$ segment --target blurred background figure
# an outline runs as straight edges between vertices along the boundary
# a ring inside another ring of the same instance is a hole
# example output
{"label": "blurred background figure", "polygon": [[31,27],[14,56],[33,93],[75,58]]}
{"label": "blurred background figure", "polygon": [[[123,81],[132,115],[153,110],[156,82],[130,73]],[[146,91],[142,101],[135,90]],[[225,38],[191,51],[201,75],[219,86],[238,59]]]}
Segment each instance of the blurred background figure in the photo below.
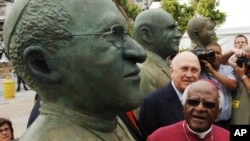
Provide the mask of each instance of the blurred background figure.
{"label": "blurred background figure", "polygon": [[235,64],[234,67],[237,78],[239,79],[238,84],[237,90],[233,93],[233,104],[232,117],[231,124],[236,125],[249,125],[250,123],[250,77],[249,79],[250,73],[250,46],[248,45],[245,46],[241,48],[245,51],[246,51],[245,57],[241,57],[236,59],[236,62],[232,62]]}
{"label": "blurred background figure", "polygon": [[28,89],[25,82],[20,75],[17,74],[17,86],[18,84],[16,91],[19,92],[20,91],[21,83],[23,84],[23,88],[24,88],[26,92]]}
{"label": "blurred background figure", "polygon": [[0,141],[9,141],[14,139],[14,131],[12,126],[12,122],[9,120],[5,118],[0,118]]}

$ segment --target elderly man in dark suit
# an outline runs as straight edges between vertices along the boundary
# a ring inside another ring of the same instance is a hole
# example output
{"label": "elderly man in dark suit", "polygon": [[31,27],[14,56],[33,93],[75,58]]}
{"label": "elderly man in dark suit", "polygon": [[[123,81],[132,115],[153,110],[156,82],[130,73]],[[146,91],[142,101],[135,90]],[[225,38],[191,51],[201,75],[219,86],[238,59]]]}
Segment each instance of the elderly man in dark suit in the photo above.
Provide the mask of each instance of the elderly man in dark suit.
{"label": "elderly man in dark suit", "polygon": [[172,80],[165,86],[154,91],[144,98],[144,101],[141,107],[139,121],[146,133],[148,135],[160,127],[175,123],[184,119],[183,112],[183,107],[181,103],[182,99],[182,94],[187,86],[191,83],[199,79],[199,77],[201,70],[199,60],[197,56],[191,52],[187,51],[182,52],[172,59],[172,63],[170,68],[171,78]]}

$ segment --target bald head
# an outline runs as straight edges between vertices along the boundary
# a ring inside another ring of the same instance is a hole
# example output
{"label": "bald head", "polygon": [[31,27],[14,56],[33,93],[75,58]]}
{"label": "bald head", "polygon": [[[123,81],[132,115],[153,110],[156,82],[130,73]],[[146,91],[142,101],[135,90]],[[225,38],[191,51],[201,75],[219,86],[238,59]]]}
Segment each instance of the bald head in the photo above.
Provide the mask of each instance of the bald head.
{"label": "bald head", "polygon": [[164,59],[168,56],[175,54],[179,52],[179,42],[182,35],[179,31],[176,26],[176,22],[174,19],[168,12],[161,9],[150,9],[142,12],[136,17],[134,25],[134,31],[135,39],[147,50],[155,53],[159,55]]}
{"label": "bald head", "polygon": [[192,62],[197,65],[194,66],[197,66],[200,70],[200,65],[198,57],[193,53],[189,51],[185,51],[183,52],[182,52],[178,54],[173,58],[172,62],[171,66],[172,64],[172,67],[175,67],[182,63],[186,63],[187,64]]}
{"label": "bald head", "polygon": [[171,78],[176,88],[181,92],[183,92],[186,87],[191,83],[198,80],[200,75],[201,69],[198,57],[193,53],[188,51],[187,51],[179,53],[175,56],[172,62],[170,69],[171,74]]}
{"label": "bald head", "polygon": [[137,31],[139,27],[144,26],[142,25],[147,25],[153,27],[158,27],[156,26],[162,22],[165,22],[167,20],[174,20],[172,16],[167,12],[161,9],[148,9],[150,10],[146,10],[142,12],[136,17],[134,25],[135,31]]}

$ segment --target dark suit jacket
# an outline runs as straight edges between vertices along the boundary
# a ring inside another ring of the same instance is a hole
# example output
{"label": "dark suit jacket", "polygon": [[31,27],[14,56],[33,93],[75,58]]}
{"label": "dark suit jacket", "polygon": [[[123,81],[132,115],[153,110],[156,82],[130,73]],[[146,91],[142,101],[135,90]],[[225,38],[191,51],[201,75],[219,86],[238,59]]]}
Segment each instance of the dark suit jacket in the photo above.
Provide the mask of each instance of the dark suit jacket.
{"label": "dark suit jacket", "polygon": [[149,95],[144,98],[144,101],[141,107],[139,119],[139,122],[146,133],[148,135],[150,134],[157,129],[163,126],[169,125],[175,123],[179,121],[184,120],[183,111],[183,107],[180,100],[179,100],[178,96],[173,87],[170,81],[167,85],[150,93]]}
{"label": "dark suit jacket", "polygon": [[147,138],[145,131],[144,131],[139,123],[135,117],[133,117],[139,129],[136,129],[135,127],[129,118],[126,114],[127,113],[121,113],[123,114],[119,114],[119,116],[123,121],[126,125],[128,129],[132,135],[135,139],[137,141],[146,141],[146,136]]}

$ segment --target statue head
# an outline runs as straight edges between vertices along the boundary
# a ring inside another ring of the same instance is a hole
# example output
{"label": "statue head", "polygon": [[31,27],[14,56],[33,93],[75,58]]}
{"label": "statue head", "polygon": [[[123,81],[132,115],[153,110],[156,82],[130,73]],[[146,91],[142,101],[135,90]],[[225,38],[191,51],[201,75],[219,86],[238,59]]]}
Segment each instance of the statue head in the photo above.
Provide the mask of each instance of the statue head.
{"label": "statue head", "polygon": [[14,5],[13,9],[5,21],[9,24],[4,25],[4,42],[12,64],[26,82],[30,86],[38,93],[44,103],[51,103],[62,107],[66,107],[74,111],[104,118],[113,118],[116,114],[136,108],[141,104],[143,96],[140,92],[139,84],[140,80],[139,74],[140,70],[136,63],[141,63],[145,60],[146,56],[142,47],[128,35],[127,23],[114,4],[111,0],[73,0],[18,0]]}
{"label": "statue head", "polygon": [[135,38],[145,49],[153,52],[165,59],[168,56],[175,54],[179,52],[179,45],[180,39],[182,35],[181,34],[176,27],[176,22],[171,15],[167,12],[161,9],[150,9],[142,12],[136,17],[134,25],[134,30]]}
{"label": "statue head", "polygon": [[215,35],[215,31],[214,29],[216,24],[213,21],[206,17],[200,16],[198,17],[194,17],[191,19],[189,21],[187,25],[187,32],[190,39],[192,43],[195,47],[199,44],[200,46],[204,47],[213,41]]}

